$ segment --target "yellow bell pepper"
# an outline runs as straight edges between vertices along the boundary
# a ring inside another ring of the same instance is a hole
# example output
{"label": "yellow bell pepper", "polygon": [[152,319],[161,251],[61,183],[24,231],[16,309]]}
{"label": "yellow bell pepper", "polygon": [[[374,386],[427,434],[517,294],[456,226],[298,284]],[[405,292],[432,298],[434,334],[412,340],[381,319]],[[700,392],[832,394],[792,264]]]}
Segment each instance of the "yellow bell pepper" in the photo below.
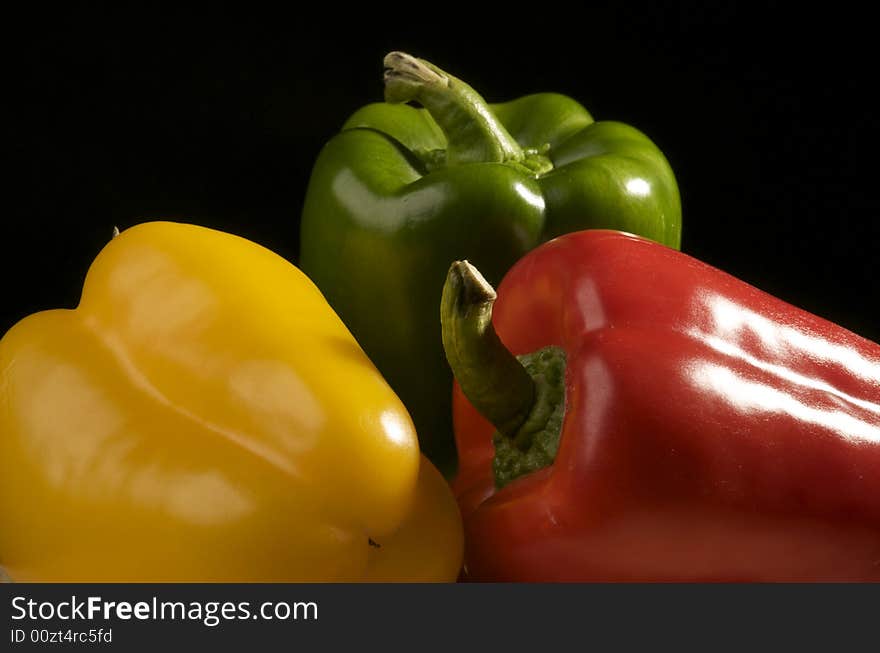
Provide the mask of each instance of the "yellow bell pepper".
{"label": "yellow bell pepper", "polygon": [[89,270],[78,309],[41,312],[23,319],[0,340],[0,563],[14,581],[454,581],[458,575],[463,549],[460,515],[446,481],[419,452],[416,434],[406,409],[308,278],[286,260],[245,239],[197,226],[152,221],[124,231],[104,248]]}

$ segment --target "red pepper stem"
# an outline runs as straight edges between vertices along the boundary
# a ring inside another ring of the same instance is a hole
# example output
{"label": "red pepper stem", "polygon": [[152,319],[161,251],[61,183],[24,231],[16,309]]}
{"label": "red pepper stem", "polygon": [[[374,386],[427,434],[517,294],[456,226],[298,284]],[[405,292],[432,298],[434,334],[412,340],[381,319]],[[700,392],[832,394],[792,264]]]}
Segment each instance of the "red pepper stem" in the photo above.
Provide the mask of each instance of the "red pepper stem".
{"label": "red pepper stem", "polygon": [[466,261],[456,261],[450,267],[443,290],[441,302],[442,337],[447,359],[464,394],[476,409],[495,426],[502,435],[512,438],[526,421],[532,411],[536,396],[535,383],[521,363],[502,343],[492,324],[492,313],[496,292],[475,267]]}
{"label": "red pepper stem", "polygon": [[476,162],[522,162],[525,157],[523,150],[492,112],[485,100],[470,86],[430,63],[401,52],[390,52],[384,59],[385,100],[390,103],[417,102],[427,110],[447,137],[446,161],[447,165]]}

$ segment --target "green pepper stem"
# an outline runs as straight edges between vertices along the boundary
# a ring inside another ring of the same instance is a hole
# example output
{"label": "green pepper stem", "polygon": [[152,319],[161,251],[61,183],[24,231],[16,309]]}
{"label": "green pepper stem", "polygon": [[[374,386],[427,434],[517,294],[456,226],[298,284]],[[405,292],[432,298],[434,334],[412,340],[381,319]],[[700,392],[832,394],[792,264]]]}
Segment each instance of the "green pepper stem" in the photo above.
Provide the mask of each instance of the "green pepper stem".
{"label": "green pepper stem", "polygon": [[495,291],[475,267],[466,261],[456,261],[450,267],[442,293],[441,306],[442,337],[447,359],[462,390],[474,407],[495,426],[503,436],[513,437],[529,416],[535,403],[536,391],[534,381],[523,366],[501,341],[492,324],[492,311],[496,296]]}
{"label": "green pepper stem", "polygon": [[448,142],[446,157],[447,164],[479,162],[521,162],[524,158],[523,150],[494,115],[485,101],[473,88],[430,63],[401,52],[390,52],[384,59],[385,100],[390,103],[418,102],[429,112],[446,136]]}

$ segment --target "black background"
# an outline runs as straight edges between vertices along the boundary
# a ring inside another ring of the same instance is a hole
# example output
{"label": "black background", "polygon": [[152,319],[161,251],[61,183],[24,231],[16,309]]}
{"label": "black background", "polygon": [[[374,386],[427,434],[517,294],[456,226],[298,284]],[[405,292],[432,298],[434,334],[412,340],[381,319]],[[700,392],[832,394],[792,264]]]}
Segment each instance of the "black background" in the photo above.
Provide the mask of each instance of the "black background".
{"label": "black background", "polygon": [[7,54],[5,144],[12,172],[6,174],[5,214],[0,222],[0,333],[33,310],[75,306],[87,267],[117,225],[122,228],[154,217],[190,221],[244,235],[296,261],[298,244],[298,218],[312,163],[322,145],[358,106],[381,98],[382,56],[397,48],[430,60],[474,85],[490,102],[552,89],[576,97],[599,119],[620,119],[641,128],[664,150],[678,177],[684,212],[683,250],[787,300],[880,342],[875,286],[878,271],[877,113],[872,95],[877,79],[875,44],[868,15],[839,5],[808,9],[766,3],[759,6],[655,5],[648,9],[624,3],[564,9],[561,5],[503,6],[491,23],[492,7],[408,4],[409,10],[377,5],[358,15],[338,4],[312,16],[228,15],[221,25],[171,14],[70,16],[12,18],[5,23]]}

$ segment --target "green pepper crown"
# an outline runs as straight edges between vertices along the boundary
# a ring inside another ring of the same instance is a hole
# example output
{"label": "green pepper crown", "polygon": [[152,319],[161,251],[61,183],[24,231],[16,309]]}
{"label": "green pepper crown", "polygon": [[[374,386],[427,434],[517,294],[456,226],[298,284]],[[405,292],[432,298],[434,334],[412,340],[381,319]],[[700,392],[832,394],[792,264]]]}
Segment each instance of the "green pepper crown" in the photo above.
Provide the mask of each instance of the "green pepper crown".
{"label": "green pepper crown", "polygon": [[433,167],[466,163],[485,162],[510,164],[536,176],[548,172],[553,166],[546,154],[546,148],[523,149],[496,117],[484,99],[472,87],[429,62],[395,50],[384,58],[385,101],[390,103],[417,102],[425,108],[443,132],[447,141],[446,151],[428,153],[428,162]]}
{"label": "green pepper crown", "polygon": [[447,359],[464,394],[472,404],[497,430],[493,437],[495,448],[493,467],[496,486],[500,488],[517,478],[552,464],[557,454],[565,410],[565,353],[560,347],[550,346],[517,358],[503,345],[492,324],[492,311],[496,296],[495,291],[475,267],[466,261],[456,261],[450,267],[444,287],[441,302],[442,337]]}

